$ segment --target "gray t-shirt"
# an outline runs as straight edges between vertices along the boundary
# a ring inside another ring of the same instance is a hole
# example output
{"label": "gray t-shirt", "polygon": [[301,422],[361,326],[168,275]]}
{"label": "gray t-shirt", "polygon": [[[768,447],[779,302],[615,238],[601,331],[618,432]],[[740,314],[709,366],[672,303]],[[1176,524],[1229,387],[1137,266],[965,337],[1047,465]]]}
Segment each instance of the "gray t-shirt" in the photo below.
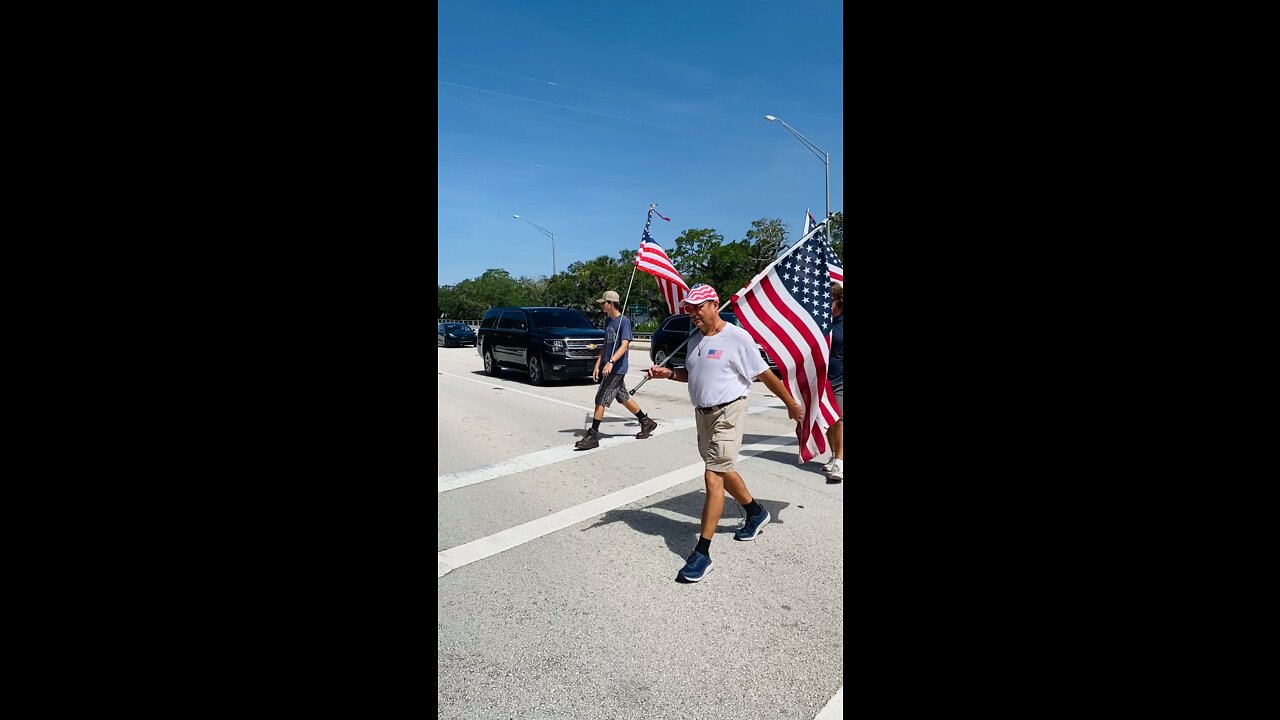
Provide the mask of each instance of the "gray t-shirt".
{"label": "gray t-shirt", "polygon": [[721,331],[710,337],[703,336],[700,331],[694,331],[688,345],[686,363],[690,400],[695,407],[707,407],[726,403],[748,394],[753,380],[768,368],[753,338],[744,329],[727,322]]}

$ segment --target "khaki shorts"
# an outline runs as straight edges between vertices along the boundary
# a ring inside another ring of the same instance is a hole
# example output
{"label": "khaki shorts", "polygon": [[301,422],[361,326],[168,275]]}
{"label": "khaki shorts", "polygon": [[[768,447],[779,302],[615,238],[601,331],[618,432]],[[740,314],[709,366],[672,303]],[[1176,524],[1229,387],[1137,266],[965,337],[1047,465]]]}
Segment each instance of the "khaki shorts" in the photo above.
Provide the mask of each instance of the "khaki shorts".
{"label": "khaki shorts", "polygon": [[845,415],[844,406],[844,382],[842,380],[837,384],[832,384],[833,391],[836,397],[839,414],[839,419],[842,421]]}
{"label": "khaki shorts", "polygon": [[748,402],[744,399],[740,399],[707,413],[695,409],[695,416],[697,427],[699,451],[707,469],[717,472],[736,471],[736,460],[741,448]]}

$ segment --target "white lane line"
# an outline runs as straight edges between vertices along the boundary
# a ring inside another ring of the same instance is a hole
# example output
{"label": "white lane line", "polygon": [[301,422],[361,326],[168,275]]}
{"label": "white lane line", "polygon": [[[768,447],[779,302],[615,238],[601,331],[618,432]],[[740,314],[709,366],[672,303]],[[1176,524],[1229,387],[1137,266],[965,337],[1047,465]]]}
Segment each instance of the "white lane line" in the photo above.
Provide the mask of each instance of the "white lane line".
{"label": "white lane line", "polygon": [[[591,451],[579,451],[571,445],[540,450],[487,466],[476,469],[438,476],[438,494],[477,483],[518,473],[570,459],[588,452],[599,452],[614,446],[633,441],[638,442],[632,434],[610,437],[601,437],[599,449]],[[694,427],[696,421],[686,418],[677,421],[660,423],[657,429],[652,433],[651,437]]]}
{"label": "white lane line", "polygon": [[[593,451],[579,451],[571,446],[556,447],[537,451],[479,468],[438,476],[438,494],[486,481],[499,478],[571,459],[585,452],[598,452],[634,440],[634,436],[624,435],[600,439],[600,447]],[[651,437],[695,427],[697,422],[691,418],[683,418],[678,420],[661,422]],[[747,414],[753,414],[786,406],[778,405],[748,406]]]}
{"label": "white lane line", "polygon": [[843,685],[818,714],[813,720],[839,720],[843,718]]}
{"label": "white lane line", "polygon": [[[594,413],[594,405],[585,407],[569,402],[526,391],[505,384],[501,389],[505,392],[512,392],[571,407],[589,414]],[[497,380],[493,379],[487,380],[482,380],[440,371],[438,374],[492,387]],[[606,416],[633,418],[631,414],[621,415],[615,414],[606,409]]]}
{"label": "white lane line", "polygon": [[[702,476],[706,464],[697,462],[640,483],[578,505],[465,544],[438,552],[438,577],[466,565],[515,547],[540,537],[571,526],[585,520],[631,503],[679,484]],[[740,450],[739,459],[744,459],[788,445],[796,445],[796,438],[779,436],[771,439],[778,442],[757,443],[746,446]]]}

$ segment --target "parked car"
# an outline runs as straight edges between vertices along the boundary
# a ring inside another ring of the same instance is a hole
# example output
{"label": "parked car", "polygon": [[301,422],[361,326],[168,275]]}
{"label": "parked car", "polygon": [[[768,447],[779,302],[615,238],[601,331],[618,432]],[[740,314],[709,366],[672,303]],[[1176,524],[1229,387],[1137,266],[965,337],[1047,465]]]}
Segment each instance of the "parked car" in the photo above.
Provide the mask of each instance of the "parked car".
{"label": "parked car", "polygon": [[500,307],[486,311],[477,334],[477,352],[483,357],[486,374],[497,376],[503,367],[515,366],[525,369],[532,384],[542,385],[550,380],[592,376],[595,362],[605,338],[605,331],[594,327],[583,313],[575,309],[547,307]]}
{"label": "parked car", "polygon": [[[657,331],[653,333],[650,345],[650,358],[655,365],[660,364],[670,356],[675,355],[666,366],[674,368],[685,366],[686,347],[681,347],[693,327],[689,315],[682,313],[668,316],[661,322]],[[742,323],[732,311],[721,311],[720,317],[740,327]],[[762,357],[771,369],[777,371],[777,366],[757,342]]]}
{"label": "parked car", "polygon": [[438,346],[442,347],[476,345],[476,333],[467,324],[458,322],[450,322],[448,323],[438,323]]}

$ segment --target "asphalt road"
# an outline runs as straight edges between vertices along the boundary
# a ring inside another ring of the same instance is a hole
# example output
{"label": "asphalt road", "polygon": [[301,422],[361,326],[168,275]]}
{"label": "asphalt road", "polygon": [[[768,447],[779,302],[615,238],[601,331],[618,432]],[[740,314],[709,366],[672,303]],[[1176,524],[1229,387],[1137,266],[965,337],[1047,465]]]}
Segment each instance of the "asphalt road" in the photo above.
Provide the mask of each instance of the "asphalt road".
{"label": "asphalt road", "polygon": [[[705,494],[687,385],[661,380],[647,381],[634,398],[659,425],[653,436],[639,441],[637,419],[615,402],[601,426],[601,448],[582,452],[572,448],[588,425],[597,385],[588,379],[535,387],[516,369],[490,379],[474,348],[438,348],[438,718],[596,718],[803,719],[843,717],[843,484],[828,484],[817,461],[799,466],[793,422],[761,382],[753,384],[739,469],[752,493],[774,516],[753,543],[732,540],[744,511],[729,497],[711,550],[715,568],[698,584],[676,583],[676,574],[696,542]],[[634,389],[650,364],[646,351],[632,350],[626,386]]]}

